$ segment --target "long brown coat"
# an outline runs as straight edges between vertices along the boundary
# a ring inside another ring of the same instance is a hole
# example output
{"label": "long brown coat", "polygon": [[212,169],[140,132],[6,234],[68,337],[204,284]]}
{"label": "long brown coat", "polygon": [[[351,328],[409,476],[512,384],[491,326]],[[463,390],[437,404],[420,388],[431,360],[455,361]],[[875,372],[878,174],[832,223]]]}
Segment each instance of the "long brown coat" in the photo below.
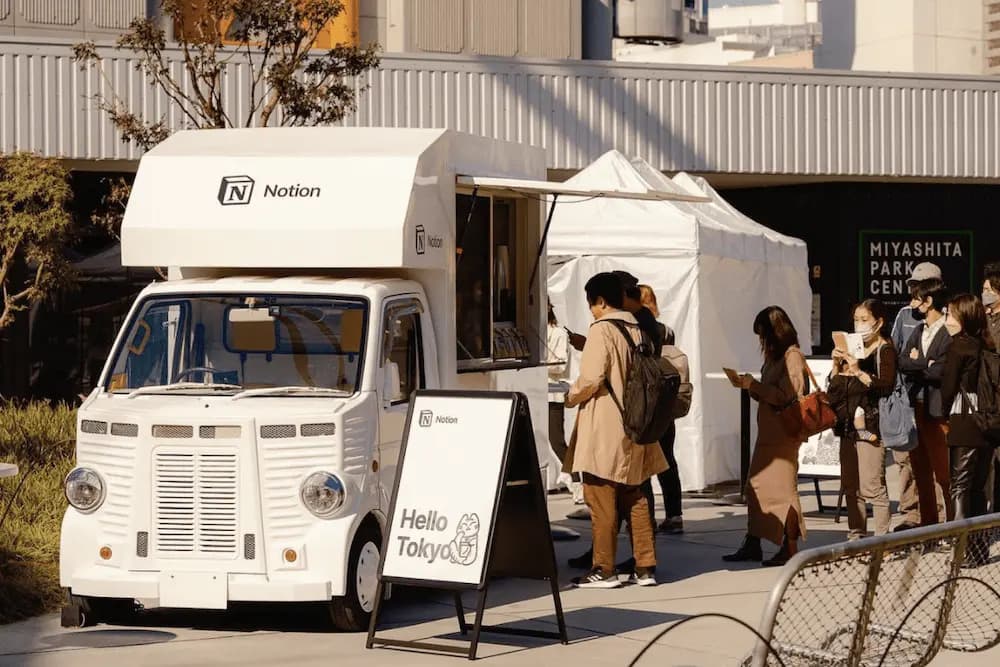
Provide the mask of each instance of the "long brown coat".
{"label": "long brown coat", "polygon": [[798,523],[799,536],[806,536],[806,528],[798,493],[798,450],[802,443],[799,437],[788,435],[778,413],[807,390],[805,357],[796,345],[786,352],[783,359],[765,362],[760,382],[754,382],[749,390],[751,396],[758,401],[758,436],[752,457],[746,491],[750,534],[780,544],[784,535],[786,520]]}
{"label": "long brown coat", "polygon": [[566,407],[580,406],[567,460],[572,459],[572,473],[587,473],[606,480],[634,486],[667,469],[668,465],[660,447],[637,445],[626,436],[619,407],[608,391],[605,380],[609,381],[619,401],[624,394],[625,377],[631,353],[629,345],[618,328],[606,320],[617,319],[626,323],[635,342],[641,342],[641,333],[634,315],[623,311],[617,311],[604,316],[591,324],[581,358],[579,376],[567,393]]}

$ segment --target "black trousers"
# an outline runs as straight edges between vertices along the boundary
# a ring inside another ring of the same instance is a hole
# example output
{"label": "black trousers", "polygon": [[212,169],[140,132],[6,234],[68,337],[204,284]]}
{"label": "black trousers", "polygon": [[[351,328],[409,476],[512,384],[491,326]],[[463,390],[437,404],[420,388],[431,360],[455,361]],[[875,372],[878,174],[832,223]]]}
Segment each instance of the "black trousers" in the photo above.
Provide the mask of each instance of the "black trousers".
{"label": "black trousers", "polygon": [[[667,518],[678,517],[682,516],[682,495],[678,468],[674,452],[674,445],[676,438],[676,427],[672,422],[669,429],[659,443],[669,466],[668,470],[658,474],[657,478],[661,488]],[[650,520],[655,525],[655,503],[651,480],[645,480],[639,488],[646,497],[649,505]]]}
{"label": "black trousers", "polygon": [[682,516],[682,495],[680,477],[674,450],[676,437],[676,427],[672,423],[669,430],[660,441],[660,445],[669,466],[668,470],[656,475],[662,491],[666,517],[670,518]]}
{"label": "black trousers", "polygon": [[987,481],[994,458],[994,447],[952,447],[950,449],[951,479],[951,500],[953,504],[955,520],[970,518],[986,514],[988,500]]}
{"label": "black trousers", "polygon": [[557,402],[549,402],[549,439],[551,448],[561,463],[565,463],[565,459],[568,448],[565,436],[564,427],[564,417],[565,407],[563,403]]}
{"label": "black trousers", "polygon": [[992,491],[993,495],[991,509],[992,513],[1000,512],[1000,507],[997,506],[1000,504],[1000,455],[995,455],[993,464],[994,468],[993,488]]}

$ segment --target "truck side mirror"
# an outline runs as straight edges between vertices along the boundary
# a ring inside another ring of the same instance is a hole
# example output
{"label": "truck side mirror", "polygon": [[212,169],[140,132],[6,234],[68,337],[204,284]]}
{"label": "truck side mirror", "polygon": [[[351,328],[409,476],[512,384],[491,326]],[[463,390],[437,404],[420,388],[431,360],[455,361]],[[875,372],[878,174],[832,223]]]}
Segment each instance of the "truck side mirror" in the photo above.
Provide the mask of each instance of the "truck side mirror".
{"label": "truck side mirror", "polygon": [[383,378],[383,384],[382,399],[386,405],[390,404],[403,398],[402,393],[401,383],[398,365],[394,362],[388,361],[385,366]]}

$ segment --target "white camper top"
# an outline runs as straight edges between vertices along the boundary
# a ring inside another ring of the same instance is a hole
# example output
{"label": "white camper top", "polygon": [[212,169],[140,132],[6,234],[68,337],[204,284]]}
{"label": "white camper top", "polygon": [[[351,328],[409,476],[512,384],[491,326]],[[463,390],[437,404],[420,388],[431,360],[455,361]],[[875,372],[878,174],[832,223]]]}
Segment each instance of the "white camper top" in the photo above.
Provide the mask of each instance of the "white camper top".
{"label": "white camper top", "polygon": [[545,180],[545,157],[542,149],[443,130],[325,127],[321,128],[273,128],[179,131],[143,156],[124,217],[122,236],[122,263],[126,266],[163,266],[209,268],[436,268],[445,269],[453,260],[456,175]]}

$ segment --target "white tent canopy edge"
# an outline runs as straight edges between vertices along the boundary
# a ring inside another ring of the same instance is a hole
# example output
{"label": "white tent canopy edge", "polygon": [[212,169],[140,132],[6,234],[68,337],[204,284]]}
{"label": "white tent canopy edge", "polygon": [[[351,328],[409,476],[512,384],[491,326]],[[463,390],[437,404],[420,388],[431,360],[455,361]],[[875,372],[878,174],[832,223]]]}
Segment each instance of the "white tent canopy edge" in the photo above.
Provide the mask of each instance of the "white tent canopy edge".
{"label": "white tent canopy edge", "polygon": [[[696,389],[691,414],[679,422],[676,451],[684,489],[692,490],[739,478],[739,394],[725,382],[705,376],[718,373],[723,365],[756,371],[762,362],[751,322],[758,311],[771,304],[784,306],[798,330],[804,351],[808,353],[812,303],[805,243],[769,229],[736,211],[704,181],[682,173],[671,180],[640,161],[631,161],[613,150],[566,182],[576,188],[676,191],[706,196],[710,203],[593,200],[555,210],[548,242],[549,256],[554,259],[548,283],[549,295],[561,324],[583,333],[592,322],[582,289],[588,278],[599,271],[626,270],[653,287],[658,296],[662,320],[676,331],[678,345],[688,354]],[[567,434],[572,432],[573,411],[568,411]],[[571,362],[571,374],[579,358],[575,353]]]}

